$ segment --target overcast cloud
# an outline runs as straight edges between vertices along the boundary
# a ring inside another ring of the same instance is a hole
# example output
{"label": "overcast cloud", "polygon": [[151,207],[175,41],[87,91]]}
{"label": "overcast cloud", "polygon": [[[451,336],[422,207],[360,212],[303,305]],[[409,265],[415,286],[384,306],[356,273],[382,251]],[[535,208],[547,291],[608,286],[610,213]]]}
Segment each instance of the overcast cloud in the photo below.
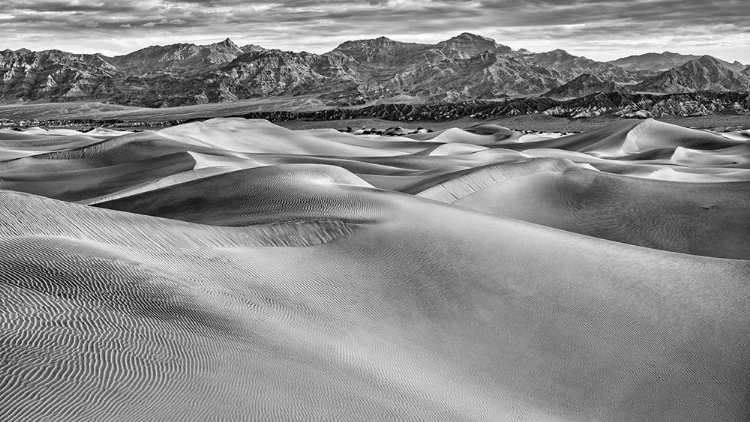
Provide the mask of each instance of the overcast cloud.
{"label": "overcast cloud", "polygon": [[538,51],[546,51],[558,48],[599,60],[608,60],[632,54],[668,51],[697,54],[711,54],[724,59],[750,63],[750,20],[746,11],[746,0],[697,1],[677,0],[546,0],[454,1],[432,0],[324,0],[320,1],[200,0],[52,0],[46,1],[4,0],[0,15],[0,48],[58,49],[80,53],[100,52],[110,55],[124,54],[150,45],[188,42],[203,44],[218,42],[228,37],[240,45],[255,44],[270,48],[321,53],[331,50],[343,41],[384,36],[401,41],[434,43],[467,31],[492,38],[501,44]]}

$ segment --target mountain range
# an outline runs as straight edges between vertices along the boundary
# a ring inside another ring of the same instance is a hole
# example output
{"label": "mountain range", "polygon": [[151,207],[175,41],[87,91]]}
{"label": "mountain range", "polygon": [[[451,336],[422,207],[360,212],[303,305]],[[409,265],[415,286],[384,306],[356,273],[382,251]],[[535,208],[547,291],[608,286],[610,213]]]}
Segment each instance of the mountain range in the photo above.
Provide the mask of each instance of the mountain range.
{"label": "mountain range", "polygon": [[742,92],[750,90],[750,68],[737,62],[731,63],[709,56],[693,56],[666,52],[633,56],[608,62],[599,62],[561,50],[539,53],[512,49],[480,35],[464,33],[450,39],[433,44],[405,43],[383,37],[365,40],[347,41],[325,54],[273,50],[254,45],[238,46],[228,39],[211,45],[179,44],[149,47],[121,56],[109,57],[99,54],[75,54],[56,50],[32,51],[26,49],[0,51],[0,101],[5,103],[28,102],[56,102],[94,100],[134,106],[163,107],[222,102],[258,97],[312,95],[334,106],[357,105],[380,101],[424,103],[539,96],[561,99],[579,97],[598,92],[688,93],[701,91]]}

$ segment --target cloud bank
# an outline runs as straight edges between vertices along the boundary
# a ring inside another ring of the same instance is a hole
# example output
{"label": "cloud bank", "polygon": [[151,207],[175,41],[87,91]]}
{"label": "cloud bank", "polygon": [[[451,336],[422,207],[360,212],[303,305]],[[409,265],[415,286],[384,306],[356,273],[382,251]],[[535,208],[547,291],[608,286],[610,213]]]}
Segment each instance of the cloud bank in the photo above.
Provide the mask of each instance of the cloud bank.
{"label": "cloud bank", "polygon": [[682,0],[633,0],[628,2],[605,0],[458,0],[365,0],[361,1],[323,0],[279,1],[241,0],[50,0],[44,1],[6,0],[0,18],[0,48],[59,49],[76,52],[102,52],[106,54],[122,54],[150,45],[182,42],[211,43],[229,37],[239,44],[256,44],[271,48],[322,53],[347,40],[385,36],[402,41],[433,43],[466,31],[494,38],[497,42],[516,48],[544,51],[559,48],[600,60],[608,60],[630,54],[667,50],[685,53],[712,54],[728,60],[750,61],[750,20],[746,19],[744,0],[689,2]]}

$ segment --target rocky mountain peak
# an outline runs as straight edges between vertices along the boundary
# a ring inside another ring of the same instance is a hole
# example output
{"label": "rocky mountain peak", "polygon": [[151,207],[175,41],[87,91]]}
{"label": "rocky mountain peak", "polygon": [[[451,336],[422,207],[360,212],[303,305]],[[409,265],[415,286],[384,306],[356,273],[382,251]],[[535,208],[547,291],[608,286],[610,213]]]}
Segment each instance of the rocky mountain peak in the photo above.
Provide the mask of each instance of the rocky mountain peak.
{"label": "rocky mountain peak", "polygon": [[574,56],[565,50],[561,49],[556,49],[550,51],[545,54],[547,54],[563,58],[572,57]]}
{"label": "rocky mountain peak", "polygon": [[354,49],[363,48],[373,48],[380,47],[397,44],[402,44],[384,36],[376,38],[372,39],[366,39],[345,41],[333,50],[336,51],[349,51]]}
{"label": "rocky mountain peak", "polygon": [[426,49],[428,45],[395,41],[386,37],[381,37],[373,39],[357,40],[344,42],[334,49],[329,55],[337,55],[342,54],[351,58],[360,63],[370,65],[381,65],[404,64],[414,58],[415,52]]}
{"label": "rocky mountain peak", "polygon": [[[213,44],[209,46],[212,52],[219,52],[225,54],[239,55],[243,53],[243,50],[232,41],[232,40],[228,38],[223,41]],[[196,46],[200,49],[202,46]]]}
{"label": "rocky mountain peak", "polygon": [[161,75],[168,73],[195,74],[216,68],[233,60],[245,53],[228,38],[223,41],[207,45],[198,45],[187,43],[182,43],[163,46],[151,46],[126,55],[112,57],[109,61],[127,74],[132,76]]}
{"label": "rocky mountain peak", "polygon": [[513,53],[511,48],[497,44],[493,39],[465,32],[447,40],[439,42],[436,47],[445,53],[450,57],[456,57],[465,59],[482,53],[488,51],[504,54],[509,54]]}
{"label": "rocky mountain peak", "polygon": [[698,63],[705,66],[716,66],[725,67],[723,63],[722,63],[716,58],[712,56],[708,55],[704,55],[695,61]]}
{"label": "rocky mountain peak", "polygon": [[229,38],[226,38],[226,39],[218,43],[215,44],[218,45],[219,45],[231,48],[237,48],[236,44]]}
{"label": "rocky mountain peak", "polygon": [[496,41],[490,38],[474,34],[468,32],[464,32],[450,39],[445,42],[456,41],[462,41],[467,42],[465,41],[476,43],[485,44],[490,43],[494,44]]}

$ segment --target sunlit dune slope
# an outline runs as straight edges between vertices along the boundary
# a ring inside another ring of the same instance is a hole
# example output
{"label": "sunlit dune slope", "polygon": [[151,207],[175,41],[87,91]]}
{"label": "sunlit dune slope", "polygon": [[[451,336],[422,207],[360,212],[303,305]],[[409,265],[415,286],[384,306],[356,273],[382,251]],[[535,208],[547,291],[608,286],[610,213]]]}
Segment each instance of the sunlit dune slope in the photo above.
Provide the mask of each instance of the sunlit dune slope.
{"label": "sunlit dune slope", "polygon": [[[354,136],[333,130],[294,131],[280,127],[264,120],[247,120],[240,118],[220,118],[202,122],[191,123],[160,130],[159,135],[183,142],[198,142],[225,150],[250,153],[273,153],[346,156],[375,156],[394,155],[410,152],[410,149],[402,150],[404,144],[394,144],[387,141],[365,141]],[[415,146],[413,150],[420,149]]]}

